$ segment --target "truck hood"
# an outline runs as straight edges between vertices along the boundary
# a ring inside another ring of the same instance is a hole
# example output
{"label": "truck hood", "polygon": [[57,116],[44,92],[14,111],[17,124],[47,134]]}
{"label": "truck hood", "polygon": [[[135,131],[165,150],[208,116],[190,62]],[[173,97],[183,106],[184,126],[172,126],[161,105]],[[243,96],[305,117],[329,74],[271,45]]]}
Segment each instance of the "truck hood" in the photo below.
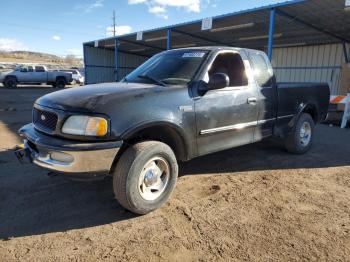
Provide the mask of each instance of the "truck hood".
{"label": "truck hood", "polygon": [[9,70],[11,71],[4,71],[0,72],[0,80],[3,81],[6,76],[12,72],[14,71]]}
{"label": "truck hood", "polygon": [[[97,84],[71,88],[54,92],[43,96],[36,100],[36,104],[43,106],[61,110],[65,110],[75,112],[95,112],[97,105],[100,109],[103,105],[113,101],[118,102],[122,102],[129,99],[131,97],[139,98],[152,93],[162,92],[169,88],[157,85],[134,83],[105,83],[101,84]],[[102,111],[97,113],[103,113]]]}
{"label": "truck hood", "polygon": [[5,75],[9,74],[14,71],[12,70],[6,70],[8,71],[4,71],[0,72],[0,74]]}

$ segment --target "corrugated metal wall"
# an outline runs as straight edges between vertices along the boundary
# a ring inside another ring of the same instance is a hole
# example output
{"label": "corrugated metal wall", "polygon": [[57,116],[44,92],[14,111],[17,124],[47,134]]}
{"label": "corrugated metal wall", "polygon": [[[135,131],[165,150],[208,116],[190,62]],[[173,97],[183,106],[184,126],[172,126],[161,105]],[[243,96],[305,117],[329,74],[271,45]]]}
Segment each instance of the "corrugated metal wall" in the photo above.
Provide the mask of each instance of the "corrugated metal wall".
{"label": "corrugated metal wall", "polygon": [[114,50],[110,50],[106,49],[92,47],[88,46],[84,46],[84,51],[85,73],[85,82],[88,84],[101,83],[106,82],[110,82],[115,81],[115,69]]}
{"label": "corrugated metal wall", "polygon": [[272,63],[274,67],[278,82],[327,82],[330,86],[332,94],[339,94],[341,74],[341,65],[345,60],[342,44],[330,44],[326,45],[308,46],[277,48],[273,49],[273,59]]}
{"label": "corrugated metal wall", "polygon": [[[327,44],[329,45],[305,46],[294,47],[274,48],[272,65],[273,64],[278,82],[327,82],[331,88],[331,94],[339,94],[341,74],[341,64],[345,61],[342,44]],[[118,57],[118,79],[116,73],[114,59],[115,55],[113,50],[104,49],[84,46],[86,73],[86,84],[106,82],[112,82],[122,78],[145,61],[147,57],[119,52]]]}
{"label": "corrugated metal wall", "polygon": [[119,52],[118,57],[118,79],[120,80],[148,59],[148,57],[141,56],[137,55]]}
{"label": "corrugated metal wall", "polygon": [[116,79],[121,79],[146,60],[147,60],[147,57],[130,54],[119,52],[118,55],[118,78],[117,78],[116,74],[115,65],[115,57],[114,50],[98,48],[88,46],[84,46],[84,56],[85,65],[86,83],[90,84],[108,82],[112,82],[116,81]]}

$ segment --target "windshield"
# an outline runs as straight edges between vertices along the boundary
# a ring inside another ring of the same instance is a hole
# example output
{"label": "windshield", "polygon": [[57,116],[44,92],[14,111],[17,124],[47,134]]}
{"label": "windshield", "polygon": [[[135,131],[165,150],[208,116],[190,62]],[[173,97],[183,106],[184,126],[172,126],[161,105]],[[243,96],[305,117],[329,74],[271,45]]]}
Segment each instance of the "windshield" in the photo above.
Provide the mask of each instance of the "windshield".
{"label": "windshield", "polygon": [[164,85],[184,85],[189,83],[193,78],[208,54],[208,51],[194,50],[177,50],[159,54],[152,57],[124,78],[124,82],[145,83],[154,83]]}

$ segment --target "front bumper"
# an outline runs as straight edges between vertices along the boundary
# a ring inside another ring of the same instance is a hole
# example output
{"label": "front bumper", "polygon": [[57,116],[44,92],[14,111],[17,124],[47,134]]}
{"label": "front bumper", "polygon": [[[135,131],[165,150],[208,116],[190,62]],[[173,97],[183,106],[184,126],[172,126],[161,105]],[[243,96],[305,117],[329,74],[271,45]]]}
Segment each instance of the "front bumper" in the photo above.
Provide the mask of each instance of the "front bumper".
{"label": "front bumper", "polygon": [[24,139],[24,148],[19,150],[16,154],[18,158],[26,156],[29,161],[39,166],[54,172],[57,173],[63,173],[80,176],[93,176],[107,175],[111,168],[114,160],[122,144],[122,141],[105,142],[85,143],[77,142],[46,135],[36,130],[35,129],[33,124],[27,124],[20,129],[19,132],[20,136]]}

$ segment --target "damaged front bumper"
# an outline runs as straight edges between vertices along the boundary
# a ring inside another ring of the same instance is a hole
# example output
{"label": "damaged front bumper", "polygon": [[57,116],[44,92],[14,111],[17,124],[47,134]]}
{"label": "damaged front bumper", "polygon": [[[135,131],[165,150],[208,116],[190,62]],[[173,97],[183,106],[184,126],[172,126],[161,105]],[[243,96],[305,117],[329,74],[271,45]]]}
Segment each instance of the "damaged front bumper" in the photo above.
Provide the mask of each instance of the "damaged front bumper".
{"label": "damaged front bumper", "polygon": [[57,173],[62,173],[71,175],[75,175],[78,177],[93,177],[107,175],[110,171],[114,160],[122,144],[122,141],[103,142],[85,143],[63,139],[43,134],[35,129],[33,124],[29,124],[22,127],[19,131],[20,136],[24,139],[24,143],[22,147],[17,149],[15,153],[17,157],[21,162],[26,161],[31,162],[41,167]]}

